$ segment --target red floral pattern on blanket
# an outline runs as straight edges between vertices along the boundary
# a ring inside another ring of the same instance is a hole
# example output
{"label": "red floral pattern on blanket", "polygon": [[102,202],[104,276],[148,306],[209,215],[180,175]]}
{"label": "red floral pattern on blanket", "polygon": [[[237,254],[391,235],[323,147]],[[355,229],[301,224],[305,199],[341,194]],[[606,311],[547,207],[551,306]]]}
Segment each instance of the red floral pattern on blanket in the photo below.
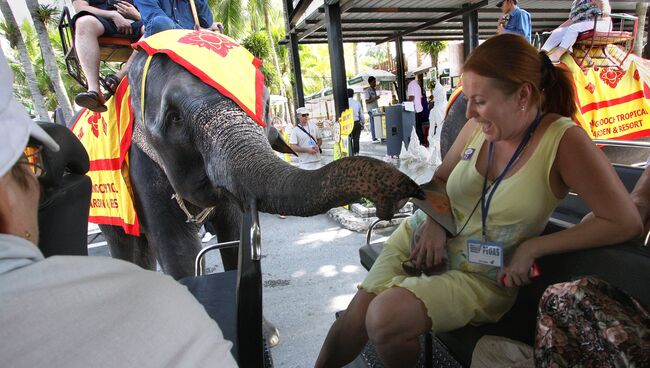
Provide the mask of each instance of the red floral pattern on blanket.
{"label": "red floral pattern on blanket", "polygon": [[586,87],[585,85],[585,89],[591,93],[593,94],[595,90],[595,86],[594,84],[590,82]]}
{"label": "red floral pattern on blanket", "polygon": [[102,132],[106,135],[107,133],[107,124],[101,113],[97,112],[94,112],[87,120],[87,121],[91,126],[91,130],[93,134],[95,137],[99,137],[99,125],[101,121]]}
{"label": "red floral pattern on blanket", "polygon": [[612,88],[616,88],[617,85],[622,78],[625,74],[625,71],[618,70],[617,68],[602,68],[600,74],[600,79]]}
{"label": "red floral pattern on blanket", "polygon": [[226,57],[230,49],[239,46],[238,44],[225,37],[224,37],[217,33],[213,32],[204,32],[196,31],[184,36],[178,40],[178,42],[206,48],[211,50],[222,57]]}

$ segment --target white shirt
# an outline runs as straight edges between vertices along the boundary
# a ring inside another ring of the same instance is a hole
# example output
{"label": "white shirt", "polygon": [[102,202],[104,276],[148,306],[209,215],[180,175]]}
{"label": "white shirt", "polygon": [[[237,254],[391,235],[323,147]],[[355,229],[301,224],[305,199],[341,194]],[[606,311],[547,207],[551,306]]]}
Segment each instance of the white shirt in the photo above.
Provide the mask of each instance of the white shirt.
{"label": "white shirt", "polygon": [[418,113],[423,111],[422,100],[421,102],[422,94],[421,88],[417,81],[417,79],[413,79],[408,85],[407,90],[407,98],[411,96],[414,96],[414,101],[415,111]]}
{"label": "white shirt", "polygon": [[352,110],[353,119],[355,122],[359,122],[363,123],[364,121],[363,116],[363,112],[361,104],[356,100],[353,98],[349,98],[348,101],[349,106]]}
{"label": "white shirt", "polygon": [[[318,143],[313,140],[297,126],[293,128],[289,142],[289,144],[297,145],[300,147],[312,147]],[[318,163],[321,161],[321,157],[320,153],[310,154],[312,153],[297,152],[298,156],[299,165],[302,166],[309,163]],[[305,126],[301,127],[306,131],[316,140],[322,137],[321,133],[315,123],[310,122]]]}
{"label": "white shirt", "polygon": [[[377,93],[376,90],[371,87],[367,87],[364,91],[365,100],[373,99],[377,97]],[[373,101],[375,102],[367,103],[366,101],[366,106],[368,110],[369,113],[374,109],[378,108],[378,101]]]}
{"label": "white shirt", "polygon": [[134,264],[106,257],[55,256],[45,259],[38,248],[24,239],[0,233],[0,334],[0,354],[3,366],[16,368],[29,367],[224,367],[238,367],[230,352],[232,344],[223,339],[222,331],[185,287],[166,275],[142,269]]}

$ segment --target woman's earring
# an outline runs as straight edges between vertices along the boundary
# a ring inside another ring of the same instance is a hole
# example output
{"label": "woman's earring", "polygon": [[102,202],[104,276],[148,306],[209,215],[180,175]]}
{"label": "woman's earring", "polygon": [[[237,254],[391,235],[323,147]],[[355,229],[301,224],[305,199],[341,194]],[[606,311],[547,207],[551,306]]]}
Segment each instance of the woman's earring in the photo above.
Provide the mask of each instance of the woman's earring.
{"label": "woman's earring", "polygon": [[24,238],[28,240],[29,239],[30,239],[32,235],[29,231],[25,231],[24,236]]}

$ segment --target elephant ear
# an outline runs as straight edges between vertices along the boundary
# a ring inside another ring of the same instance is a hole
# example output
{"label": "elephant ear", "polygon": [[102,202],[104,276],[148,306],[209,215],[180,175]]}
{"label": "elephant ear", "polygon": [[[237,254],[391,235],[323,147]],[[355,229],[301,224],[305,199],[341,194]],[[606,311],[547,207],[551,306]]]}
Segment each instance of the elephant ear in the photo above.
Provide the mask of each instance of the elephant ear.
{"label": "elephant ear", "polygon": [[267,124],[268,132],[268,140],[272,147],[276,152],[292,154],[297,157],[297,155],[285,141],[279,133],[278,130],[269,124]]}

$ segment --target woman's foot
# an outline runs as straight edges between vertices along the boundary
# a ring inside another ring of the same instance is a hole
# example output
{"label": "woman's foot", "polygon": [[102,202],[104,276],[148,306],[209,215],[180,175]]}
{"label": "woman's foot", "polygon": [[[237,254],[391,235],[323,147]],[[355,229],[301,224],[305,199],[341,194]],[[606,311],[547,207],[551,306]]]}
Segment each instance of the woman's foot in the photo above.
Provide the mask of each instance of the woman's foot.
{"label": "woman's foot", "polygon": [[77,105],[84,107],[92,111],[101,113],[107,111],[107,107],[105,105],[105,101],[103,96],[97,92],[92,90],[90,91],[84,92],[77,95],[74,100]]}

